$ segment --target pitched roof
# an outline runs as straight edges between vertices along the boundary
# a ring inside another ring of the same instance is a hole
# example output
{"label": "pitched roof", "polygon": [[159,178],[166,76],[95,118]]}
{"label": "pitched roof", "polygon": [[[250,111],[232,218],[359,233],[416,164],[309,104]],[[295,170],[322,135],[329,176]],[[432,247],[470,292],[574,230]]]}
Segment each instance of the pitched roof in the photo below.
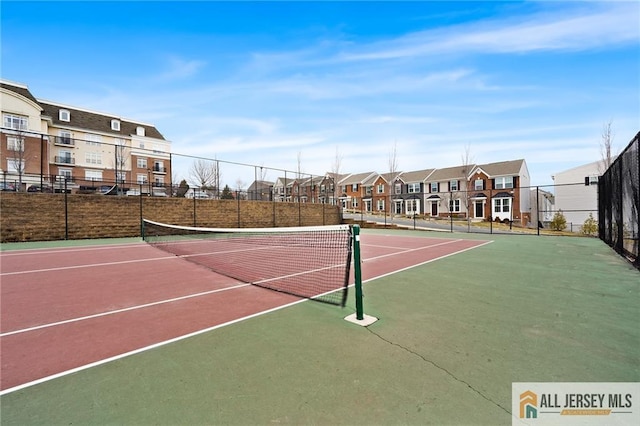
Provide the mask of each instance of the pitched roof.
{"label": "pitched roof", "polygon": [[524,162],[524,159],[517,159],[519,160],[514,160],[499,162],[490,163],[479,165],[477,165],[471,169],[479,168],[486,172],[490,177],[509,175],[517,175],[521,170],[522,166]]}
{"label": "pitched roof", "polygon": [[[44,108],[44,114],[51,117],[53,125],[64,127],[72,127],[90,130],[98,132],[123,135],[121,136],[135,135],[137,127],[141,126],[145,128],[145,137],[165,140],[164,136],[152,125],[121,118],[119,116],[89,111],[64,105],[53,103],[48,101],[38,100],[38,103]],[[61,121],[59,111],[66,110],[70,112],[70,122]],[[111,128],[111,121],[115,119],[120,121],[120,130],[116,131]]]}
{"label": "pitched roof", "polygon": [[460,166],[448,167],[450,168],[435,169],[429,177],[429,181],[435,182],[438,181],[446,181],[460,178],[466,180],[468,175],[471,170],[475,168],[473,165],[458,165]]}
{"label": "pitched roof", "polygon": [[435,169],[431,168],[433,169],[428,169],[415,171],[405,172],[402,173],[397,177],[401,180],[406,183],[422,182],[426,179],[433,173]]}
{"label": "pitched roof", "polygon": [[339,182],[340,185],[359,184],[363,183],[373,175],[377,175],[376,172],[363,172],[365,173],[352,174],[348,175]]}
{"label": "pitched roof", "polygon": [[27,86],[22,85],[18,83],[13,83],[8,81],[2,80],[4,81],[0,81],[0,87],[18,94],[30,100],[35,103],[39,103],[33,95],[32,95]]}

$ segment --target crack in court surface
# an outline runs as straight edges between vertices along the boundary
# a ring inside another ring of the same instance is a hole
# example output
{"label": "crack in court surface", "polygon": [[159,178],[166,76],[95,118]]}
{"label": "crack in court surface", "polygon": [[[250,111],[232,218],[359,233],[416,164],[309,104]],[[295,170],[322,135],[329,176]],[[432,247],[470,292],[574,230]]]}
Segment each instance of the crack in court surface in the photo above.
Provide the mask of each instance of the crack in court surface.
{"label": "crack in court surface", "polygon": [[398,343],[392,341],[382,336],[371,329],[368,325],[366,329],[372,334],[381,340],[393,346],[395,346],[413,355],[418,357],[424,361],[440,370],[458,382],[465,385],[474,392],[486,400],[502,410],[511,416],[512,416],[511,411],[490,398],[480,391],[472,386],[471,384],[464,380],[459,378],[448,370],[422,355]]}

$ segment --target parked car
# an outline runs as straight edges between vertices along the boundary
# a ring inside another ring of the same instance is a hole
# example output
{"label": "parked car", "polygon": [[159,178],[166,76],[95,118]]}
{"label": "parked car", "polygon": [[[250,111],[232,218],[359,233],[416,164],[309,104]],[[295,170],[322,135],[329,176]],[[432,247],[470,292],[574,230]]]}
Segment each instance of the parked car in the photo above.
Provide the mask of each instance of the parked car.
{"label": "parked car", "polygon": [[16,191],[15,185],[10,183],[2,182],[0,182],[0,191]]}
{"label": "parked car", "polygon": [[27,188],[27,192],[35,192],[52,193],[54,192],[52,187],[48,185],[43,185],[42,187],[39,185],[32,185]]}
{"label": "parked car", "polygon": [[140,196],[140,190],[138,189],[129,189],[126,193],[127,196]]}

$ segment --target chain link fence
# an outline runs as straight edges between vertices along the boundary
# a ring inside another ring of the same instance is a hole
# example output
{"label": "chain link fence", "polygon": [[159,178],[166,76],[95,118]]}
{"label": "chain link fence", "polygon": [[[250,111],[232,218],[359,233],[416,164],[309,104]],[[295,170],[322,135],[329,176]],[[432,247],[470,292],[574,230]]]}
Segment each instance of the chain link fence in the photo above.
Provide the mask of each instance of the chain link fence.
{"label": "chain link fence", "polygon": [[599,237],[619,253],[632,261],[635,266],[640,269],[639,244],[640,238],[639,227],[640,197],[640,131],[601,177],[598,184],[600,197],[599,202]]}

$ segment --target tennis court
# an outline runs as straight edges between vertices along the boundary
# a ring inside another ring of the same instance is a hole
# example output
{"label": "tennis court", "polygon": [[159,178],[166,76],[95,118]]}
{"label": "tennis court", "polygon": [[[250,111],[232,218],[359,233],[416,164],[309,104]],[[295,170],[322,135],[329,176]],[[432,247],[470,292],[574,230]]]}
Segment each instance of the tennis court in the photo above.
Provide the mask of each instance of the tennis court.
{"label": "tennis court", "polygon": [[[367,328],[348,323],[343,318],[354,311],[353,290],[343,308],[244,283],[138,241],[30,249],[2,250],[2,336],[2,424],[422,424],[510,424],[511,381],[639,381],[640,373],[640,274],[597,239],[518,236],[475,236],[412,231],[364,230],[361,236],[365,312],[381,319]],[[282,259],[282,276],[291,275]]]}

